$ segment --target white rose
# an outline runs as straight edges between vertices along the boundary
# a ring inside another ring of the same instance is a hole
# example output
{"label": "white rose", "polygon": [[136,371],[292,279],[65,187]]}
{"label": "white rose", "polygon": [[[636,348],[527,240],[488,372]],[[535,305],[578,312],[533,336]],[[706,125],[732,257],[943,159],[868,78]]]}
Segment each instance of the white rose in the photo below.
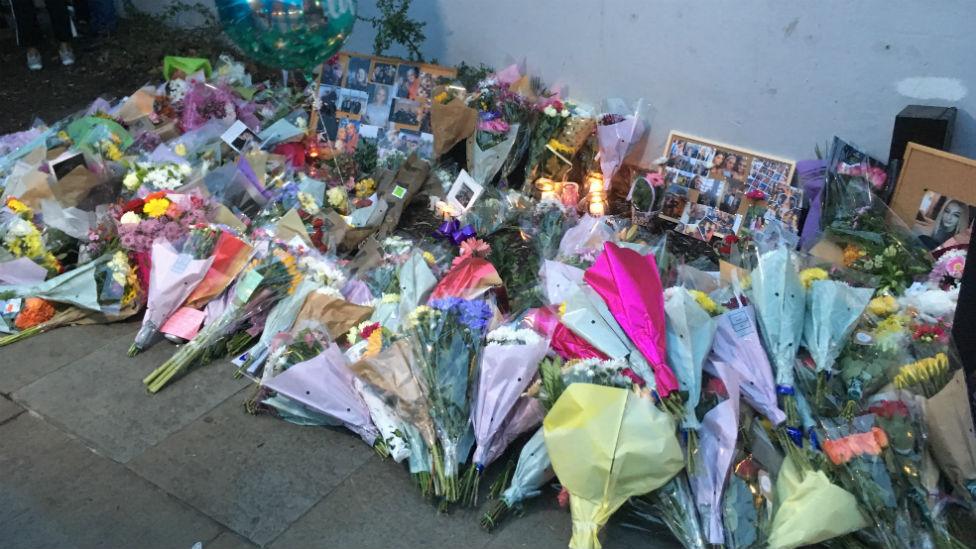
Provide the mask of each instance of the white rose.
{"label": "white rose", "polygon": [[140,180],[135,172],[130,172],[123,178],[123,184],[125,188],[131,191],[136,190],[140,185]]}
{"label": "white rose", "polygon": [[564,108],[560,113],[560,116],[564,118],[568,117],[570,115],[570,111],[568,109]]}
{"label": "white rose", "polygon": [[548,116],[553,117],[557,116],[557,112],[555,108],[551,105],[545,107],[543,112]]}
{"label": "white rose", "polygon": [[134,212],[130,211],[123,214],[120,219],[120,224],[139,224],[142,220],[140,216]]}
{"label": "white rose", "polygon": [[184,176],[189,176],[192,171],[192,167],[188,164],[180,164],[179,169],[180,173]]}

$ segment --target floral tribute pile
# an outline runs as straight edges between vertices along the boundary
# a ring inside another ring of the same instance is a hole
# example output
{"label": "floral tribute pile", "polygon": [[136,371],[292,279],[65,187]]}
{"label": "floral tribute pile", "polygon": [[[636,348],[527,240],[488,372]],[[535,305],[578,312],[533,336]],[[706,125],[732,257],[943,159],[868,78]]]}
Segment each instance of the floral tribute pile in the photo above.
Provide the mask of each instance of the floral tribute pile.
{"label": "floral tribute pile", "polygon": [[[147,392],[156,393],[205,366],[254,380],[245,410],[303,425],[348,429],[383,456],[405,465],[421,496],[442,507],[484,505],[481,524],[493,530],[530,498],[554,496],[570,508],[574,548],[599,548],[601,527],[619,510],[634,527],[661,521],[685,547],[796,547],[820,543],[832,547],[961,548],[949,510],[970,508],[976,495],[976,448],[966,382],[950,336],[968,245],[959,237],[930,253],[874,194],[885,175],[875,164],[827,166],[817,199],[816,237],[797,250],[798,235],[769,230],[729,234],[710,247],[659,226],[647,227],[608,213],[630,209],[615,184],[633,176],[623,159],[647,129],[638,113],[596,112],[546,89],[513,67],[485,76],[470,88],[442,81],[429,112],[437,157],[433,165],[415,155],[380,164],[368,144],[334,146],[315,86],[300,89],[253,82],[238,63],[224,56],[210,75],[173,73],[170,80],[114,102],[101,99],[67,119],[0,138],[0,300],[0,347],[67,324],[114,322],[143,315],[129,355],[169,341],[177,345],[171,357],[144,376]],[[664,178],[645,171],[639,177],[658,187]],[[489,467],[499,471],[490,487],[483,480]]]}

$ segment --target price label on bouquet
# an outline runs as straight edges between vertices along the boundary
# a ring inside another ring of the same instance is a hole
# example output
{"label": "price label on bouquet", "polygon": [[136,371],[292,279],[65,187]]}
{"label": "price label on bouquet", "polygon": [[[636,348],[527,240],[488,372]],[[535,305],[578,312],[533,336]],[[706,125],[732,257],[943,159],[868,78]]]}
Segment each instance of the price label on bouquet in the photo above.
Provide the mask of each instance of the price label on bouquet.
{"label": "price label on bouquet", "polygon": [[250,297],[263,279],[263,277],[259,272],[251,270],[240,281],[237,285],[236,290],[236,298],[242,302],[246,302]]}
{"label": "price label on bouquet", "polygon": [[400,185],[396,185],[390,194],[396,198],[402,200],[406,196],[407,192],[407,188]]}
{"label": "price label on bouquet", "polygon": [[3,315],[13,315],[17,314],[21,310],[22,302],[22,298],[14,298],[3,301]]}
{"label": "price label on bouquet", "polygon": [[171,270],[175,274],[182,274],[186,269],[192,260],[192,256],[189,254],[179,254],[173,264]]}
{"label": "price label on bouquet", "polygon": [[743,338],[754,334],[752,321],[745,309],[737,309],[729,312],[728,319],[733,329],[738,337]]}

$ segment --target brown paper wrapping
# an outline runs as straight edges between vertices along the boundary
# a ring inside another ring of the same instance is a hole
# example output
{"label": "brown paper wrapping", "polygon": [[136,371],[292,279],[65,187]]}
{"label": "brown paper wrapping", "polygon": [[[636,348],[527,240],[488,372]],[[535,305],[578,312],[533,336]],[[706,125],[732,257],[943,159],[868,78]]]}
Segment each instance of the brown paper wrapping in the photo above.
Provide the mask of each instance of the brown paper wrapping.
{"label": "brown paper wrapping", "polygon": [[283,241],[290,241],[293,237],[298,236],[308,247],[313,245],[303,222],[295,209],[290,209],[286,214],[279,219],[275,226],[275,235]]}
{"label": "brown paper wrapping", "polygon": [[148,87],[137,90],[119,107],[116,116],[128,124],[138,119],[151,114],[154,110],[155,92],[152,87]]}
{"label": "brown paper wrapping", "polygon": [[925,401],[925,416],[932,452],[941,468],[956,485],[965,492],[965,481],[976,479],[976,439],[963,370],[958,370],[947,385],[939,393]]}
{"label": "brown paper wrapping", "polygon": [[[379,226],[377,233],[380,239],[384,238],[394,231],[398,225],[403,212],[417,194],[433,176],[429,163],[412,154],[402,165],[393,178],[382,187],[378,188],[378,195],[390,205],[385,217]],[[406,194],[401,198],[394,197],[393,192],[399,186],[406,189]]]}
{"label": "brown paper wrapping", "polygon": [[373,314],[373,308],[354,304],[329,294],[313,292],[306,299],[296,318],[294,325],[297,331],[313,325],[322,325],[330,337],[334,341],[362,322],[368,319]]}
{"label": "brown paper wrapping", "polygon": [[399,340],[375,356],[362,359],[350,366],[352,372],[393,399],[395,409],[402,419],[414,425],[420,432],[428,446],[433,447],[436,443],[434,426],[428,411],[429,405],[422,383],[414,374],[412,368],[413,356],[410,344],[405,340]]}
{"label": "brown paper wrapping", "polygon": [[24,174],[15,181],[10,181],[6,190],[3,196],[12,196],[17,198],[35,211],[41,211],[41,202],[45,200],[54,200],[54,195],[52,189],[49,183],[48,175],[35,169]]}
{"label": "brown paper wrapping", "polygon": [[[434,158],[439,157],[447,152],[460,142],[471,136],[475,131],[478,120],[478,114],[476,110],[466,105],[463,99],[457,98],[445,105],[433,100],[431,106],[431,129],[434,139]],[[433,91],[433,98],[445,90],[444,86],[436,86]]]}
{"label": "brown paper wrapping", "polygon": [[100,185],[98,178],[84,166],[77,166],[66,175],[59,180],[52,188],[54,198],[60,203],[62,207],[78,207],[93,190]]}

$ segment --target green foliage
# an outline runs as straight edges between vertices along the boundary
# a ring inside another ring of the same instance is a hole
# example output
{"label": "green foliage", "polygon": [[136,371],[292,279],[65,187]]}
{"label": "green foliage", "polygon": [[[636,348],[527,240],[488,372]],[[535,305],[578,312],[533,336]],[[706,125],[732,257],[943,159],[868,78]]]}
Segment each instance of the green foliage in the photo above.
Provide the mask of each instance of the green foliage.
{"label": "green foliage", "polygon": [[400,44],[406,48],[409,60],[423,63],[424,59],[420,49],[426,38],[424,31],[427,22],[421,22],[409,17],[408,13],[412,0],[377,0],[376,4],[380,13],[380,17],[372,17],[356,16],[359,20],[370,23],[376,31],[373,46],[373,55],[382,56],[394,44]]}
{"label": "green foliage", "polygon": [[654,204],[654,195],[652,187],[646,179],[641,177],[636,180],[632,195],[632,202],[639,211],[645,212],[651,210]]}
{"label": "green foliage", "polygon": [[355,152],[354,156],[359,169],[359,173],[365,176],[373,173],[377,166],[378,160],[378,151],[376,143],[372,141],[360,140]]}
{"label": "green foliage", "polygon": [[456,66],[457,74],[456,81],[460,82],[468,91],[473,91],[478,87],[478,83],[486,78],[495,71],[493,68],[480,62],[477,66],[469,65],[462,61],[459,65]]}

